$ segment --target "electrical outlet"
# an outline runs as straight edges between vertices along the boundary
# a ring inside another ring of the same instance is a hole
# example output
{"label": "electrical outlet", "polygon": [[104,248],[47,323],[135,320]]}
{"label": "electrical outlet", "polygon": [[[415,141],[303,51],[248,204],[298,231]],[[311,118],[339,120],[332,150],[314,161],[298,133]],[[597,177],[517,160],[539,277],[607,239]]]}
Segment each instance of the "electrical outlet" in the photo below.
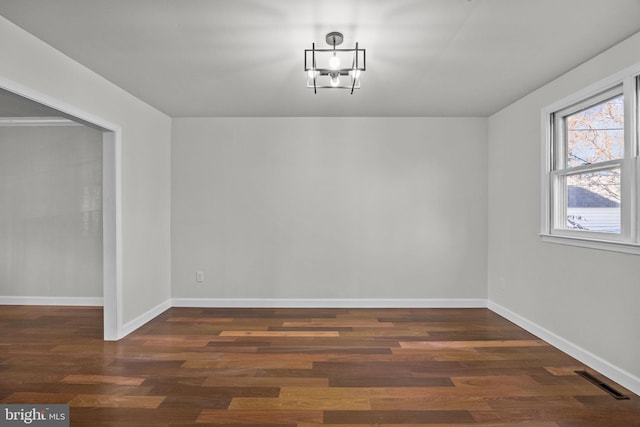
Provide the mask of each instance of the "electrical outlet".
{"label": "electrical outlet", "polygon": [[200,283],[203,282],[204,282],[204,272],[202,271],[196,271],[196,282]]}

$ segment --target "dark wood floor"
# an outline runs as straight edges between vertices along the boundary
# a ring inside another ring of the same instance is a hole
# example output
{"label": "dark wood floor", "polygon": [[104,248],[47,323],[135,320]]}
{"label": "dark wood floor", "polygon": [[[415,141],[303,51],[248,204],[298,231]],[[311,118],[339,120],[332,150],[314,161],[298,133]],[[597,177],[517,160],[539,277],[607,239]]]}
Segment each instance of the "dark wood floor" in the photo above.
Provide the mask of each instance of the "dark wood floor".
{"label": "dark wood floor", "polygon": [[556,426],[640,426],[640,397],[599,376],[631,398],[619,401],[573,372],[587,367],[486,309],[171,309],[118,343],[102,341],[102,310],[97,308],[0,306],[0,403],[67,403],[71,406],[71,426],[211,426],[234,425],[311,426],[323,424],[396,426],[421,425]]}

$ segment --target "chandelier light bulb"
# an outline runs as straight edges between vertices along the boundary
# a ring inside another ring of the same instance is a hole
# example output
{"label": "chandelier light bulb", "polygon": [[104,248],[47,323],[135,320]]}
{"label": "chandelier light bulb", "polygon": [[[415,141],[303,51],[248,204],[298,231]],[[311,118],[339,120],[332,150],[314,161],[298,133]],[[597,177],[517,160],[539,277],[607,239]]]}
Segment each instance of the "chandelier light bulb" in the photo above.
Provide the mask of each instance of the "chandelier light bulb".
{"label": "chandelier light bulb", "polygon": [[329,60],[328,62],[330,68],[336,70],[340,68],[341,62],[340,58],[337,55],[336,57],[335,51],[333,55]]}
{"label": "chandelier light bulb", "polygon": [[332,87],[336,87],[339,86],[340,82],[338,73],[333,75],[331,75],[331,78],[330,83]]}

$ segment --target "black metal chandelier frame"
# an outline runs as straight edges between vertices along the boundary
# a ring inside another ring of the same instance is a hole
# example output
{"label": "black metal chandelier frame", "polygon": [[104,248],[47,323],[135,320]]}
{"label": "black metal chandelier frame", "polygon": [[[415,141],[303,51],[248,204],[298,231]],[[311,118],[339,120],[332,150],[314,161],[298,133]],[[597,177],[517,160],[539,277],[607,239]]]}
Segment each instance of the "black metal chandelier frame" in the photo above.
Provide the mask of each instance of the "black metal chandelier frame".
{"label": "black metal chandelier frame", "polygon": [[[317,93],[317,89],[349,89],[352,95],[355,89],[360,89],[360,76],[361,72],[366,71],[366,50],[359,48],[358,42],[355,43],[355,49],[335,48],[343,42],[343,35],[338,32],[331,32],[326,35],[326,43],[333,47],[326,49],[317,49],[314,42],[311,49],[305,49],[304,69],[307,74],[307,88],[314,88],[314,93]],[[327,66],[319,66],[317,59],[318,54],[330,53],[334,56],[339,53],[353,53],[351,67],[334,68]],[[349,76],[349,84],[336,84],[340,76]],[[319,77],[328,77],[330,82],[329,84],[321,82]]]}

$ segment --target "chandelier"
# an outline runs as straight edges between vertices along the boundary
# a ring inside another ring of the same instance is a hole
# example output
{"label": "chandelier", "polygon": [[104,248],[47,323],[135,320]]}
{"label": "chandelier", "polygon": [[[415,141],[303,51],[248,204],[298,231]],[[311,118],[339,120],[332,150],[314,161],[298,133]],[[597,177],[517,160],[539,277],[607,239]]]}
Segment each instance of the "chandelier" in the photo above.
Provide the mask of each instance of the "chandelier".
{"label": "chandelier", "polygon": [[316,94],[318,89],[349,89],[353,95],[354,89],[360,89],[360,73],[366,70],[366,54],[365,49],[359,49],[357,41],[353,49],[335,48],[343,43],[344,38],[341,32],[331,32],[326,35],[325,41],[332,48],[326,49],[316,49],[314,42],[311,49],[305,49],[305,59],[304,64],[307,77],[307,88],[313,88]]}

